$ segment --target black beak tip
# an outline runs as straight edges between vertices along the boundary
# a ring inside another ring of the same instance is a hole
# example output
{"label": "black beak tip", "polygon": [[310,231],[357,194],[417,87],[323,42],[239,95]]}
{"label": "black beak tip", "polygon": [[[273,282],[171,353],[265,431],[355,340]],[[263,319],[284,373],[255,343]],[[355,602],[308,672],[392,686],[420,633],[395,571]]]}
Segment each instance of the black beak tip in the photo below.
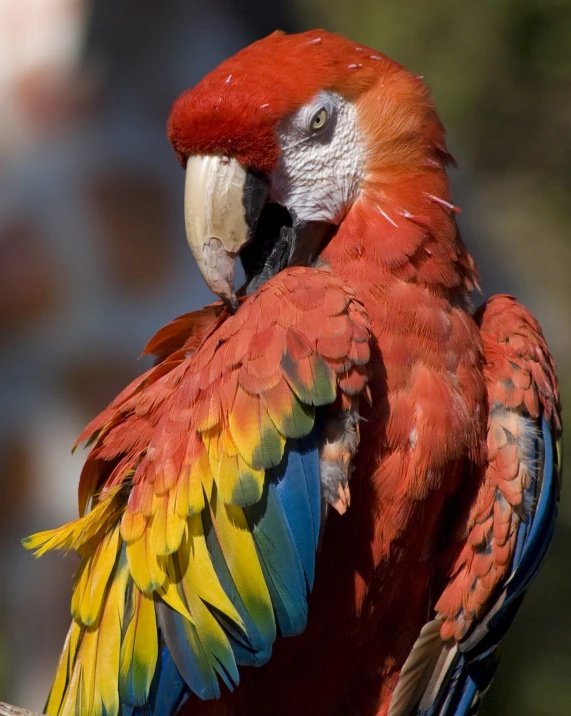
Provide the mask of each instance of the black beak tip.
{"label": "black beak tip", "polygon": [[236,313],[239,307],[239,302],[236,294],[232,293],[231,295],[224,295],[221,297],[223,302],[227,308],[232,314]]}

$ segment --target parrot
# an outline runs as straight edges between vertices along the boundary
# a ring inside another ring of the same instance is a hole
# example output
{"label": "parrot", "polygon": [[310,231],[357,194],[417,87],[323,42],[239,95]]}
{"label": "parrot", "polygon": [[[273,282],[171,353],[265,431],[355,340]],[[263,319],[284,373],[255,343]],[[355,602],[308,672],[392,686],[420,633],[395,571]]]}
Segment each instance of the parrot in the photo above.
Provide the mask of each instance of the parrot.
{"label": "parrot", "polygon": [[[475,310],[471,295],[479,288],[477,268],[460,236],[447,171],[453,163],[431,94],[421,78],[379,52],[325,30],[294,34],[274,33],[237,52],[175,100],[168,122],[168,138],[185,173],[184,216],[187,240],[202,277],[218,299],[202,309],[182,315],[158,331],[144,349],[155,361],[95,418],[77,440],[91,446],[78,484],[78,520],[23,540],[39,556],[52,549],[77,552],[80,560],[71,598],[71,623],[45,710],[51,716],[411,716],[466,716],[477,712],[497,668],[500,644],[545,556],[554,529],[560,486],[562,423],[555,365],[537,320],[511,295],[494,295]],[[243,269],[243,286],[234,275],[239,258]]]}

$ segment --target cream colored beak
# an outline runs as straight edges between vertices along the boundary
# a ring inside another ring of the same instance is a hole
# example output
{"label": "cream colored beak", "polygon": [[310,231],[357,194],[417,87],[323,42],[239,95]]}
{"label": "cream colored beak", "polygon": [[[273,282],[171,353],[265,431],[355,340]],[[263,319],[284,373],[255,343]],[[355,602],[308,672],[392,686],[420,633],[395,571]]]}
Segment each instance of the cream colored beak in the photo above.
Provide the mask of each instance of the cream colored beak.
{"label": "cream colored beak", "polygon": [[246,181],[248,173],[246,168],[235,159],[217,155],[195,155],[188,158],[186,169],[185,196],[185,223],[188,243],[204,279],[211,290],[236,310],[238,305],[234,287],[234,267],[239,251],[251,239],[251,229],[247,223],[244,201]]}

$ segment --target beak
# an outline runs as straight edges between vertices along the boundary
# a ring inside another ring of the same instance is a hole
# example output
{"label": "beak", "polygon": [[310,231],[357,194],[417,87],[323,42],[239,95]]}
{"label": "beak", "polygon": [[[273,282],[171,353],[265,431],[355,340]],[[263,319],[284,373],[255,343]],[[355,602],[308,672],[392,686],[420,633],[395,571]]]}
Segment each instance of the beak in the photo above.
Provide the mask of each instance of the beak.
{"label": "beak", "polygon": [[235,311],[239,307],[234,288],[234,267],[239,252],[250,240],[268,193],[268,183],[264,176],[250,171],[235,159],[217,155],[195,155],[188,158],[186,169],[185,196],[185,223],[188,243],[208,287]]}

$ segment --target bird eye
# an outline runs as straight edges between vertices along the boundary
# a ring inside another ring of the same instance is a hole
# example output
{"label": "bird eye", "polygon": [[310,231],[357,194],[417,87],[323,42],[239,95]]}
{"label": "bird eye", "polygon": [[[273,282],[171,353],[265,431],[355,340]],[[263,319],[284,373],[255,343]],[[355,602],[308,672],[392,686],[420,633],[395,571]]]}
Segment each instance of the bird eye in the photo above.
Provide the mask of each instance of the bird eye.
{"label": "bird eye", "polygon": [[324,108],[322,108],[316,112],[313,117],[310,124],[311,129],[315,131],[322,129],[326,124],[329,118],[328,111]]}

